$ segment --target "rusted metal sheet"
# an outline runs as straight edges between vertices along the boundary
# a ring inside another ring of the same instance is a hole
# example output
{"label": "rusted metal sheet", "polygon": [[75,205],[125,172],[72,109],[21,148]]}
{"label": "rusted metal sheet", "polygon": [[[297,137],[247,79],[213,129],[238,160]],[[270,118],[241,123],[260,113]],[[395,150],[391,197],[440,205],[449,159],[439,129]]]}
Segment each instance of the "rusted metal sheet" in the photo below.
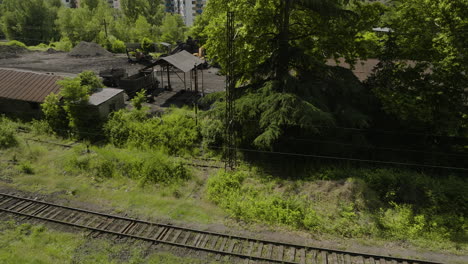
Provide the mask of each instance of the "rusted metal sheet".
{"label": "rusted metal sheet", "polygon": [[183,72],[188,72],[192,70],[197,66],[202,64],[205,63],[203,60],[191,54],[184,50],[169,56],[159,58],[159,59],[150,65],[143,69],[147,69],[153,67],[157,65],[162,65],[166,63],[167,63],[182,71]]}
{"label": "rusted metal sheet", "polygon": [[60,87],[57,83],[57,81],[63,79],[62,77],[53,75],[21,71],[0,69],[0,98],[12,99],[17,100],[42,103],[47,95],[51,93],[57,93],[60,91]]}

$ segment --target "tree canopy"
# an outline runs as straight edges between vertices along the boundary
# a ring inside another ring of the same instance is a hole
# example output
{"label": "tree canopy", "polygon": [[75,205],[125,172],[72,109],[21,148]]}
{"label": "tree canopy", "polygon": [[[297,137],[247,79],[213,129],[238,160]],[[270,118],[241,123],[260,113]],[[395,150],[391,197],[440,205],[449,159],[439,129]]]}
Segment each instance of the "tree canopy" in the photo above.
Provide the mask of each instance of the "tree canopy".
{"label": "tree canopy", "polygon": [[374,75],[369,79],[368,84],[380,100],[385,111],[390,114],[395,116],[410,128],[428,131],[441,135],[456,136],[468,136],[468,130],[467,79],[468,63],[466,56],[468,49],[468,2],[461,0],[422,1],[414,0],[393,1],[389,12],[387,12],[383,22],[393,30],[386,37],[386,48],[381,57],[381,62]]}
{"label": "tree canopy", "polygon": [[55,25],[55,21],[57,17],[57,12],[61,4],[61,0],[29,0],[25,1],[5,0],[1,4],[0,8],[2,13],[1,20],[2,30],[9,39],[19,40],[27,44],[33,44],[33,45],[52,40],[57,40],[59,37],[59,33]]}
{"label": "tree canopy", "polygon": [[[325,65],[326,58],[344,57],[351,61],[367,52],[361,52],[363,40],[361,36],[372,29],[373,21],[381,8],[381,4],[371,5],[374,11],[358,6],[360,13],[351,11],[352,6],[348,5],[343,1],[319,1],[262,0],[254,1],[239,0],[235,1],[214,0],[209,2],[202,21],[205,25],[202,34],[207,37],[206,46],[209,57],[226,66],[226,10],[235,11],[236,51],[236,66],[235,75],[240,85],[236,102],[236,121],[243,144],[252,144],[260,148],[271,148],[285,136],[317,134],[325,127],[341,124],[359,127],[367,127],[369,118],[365,113],[365,101],[359,101],[359,96],[366,98],[367,94],[363,86],[349,70]],[[363,14],[370,13],[371,17],[353,27]],[[220,104],[210,112],[214,115],[220,115],[214,112],[223,110]]]}

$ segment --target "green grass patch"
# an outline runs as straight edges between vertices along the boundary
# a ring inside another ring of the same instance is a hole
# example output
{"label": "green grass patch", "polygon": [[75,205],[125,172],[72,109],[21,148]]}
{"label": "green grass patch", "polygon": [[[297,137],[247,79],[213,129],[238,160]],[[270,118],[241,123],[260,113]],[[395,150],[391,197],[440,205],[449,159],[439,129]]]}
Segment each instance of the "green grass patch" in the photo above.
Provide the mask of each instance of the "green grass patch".
{"label": "green grass patch", "polygon": [[9,263],[13,264],[22,263],[71,263],[74,250],[84,241],[75,235],[48,231],[42,226],[34,226],[27,224],[17,226],[10,222],[0,222],[0,263]]}
{"label": "green grass patch", "polygon": [[75,234],[60,232],[49,230],[43,226],[27,224],[17,225],[10,221],[5,222],[0,222],[0,263],[10,264],[25,263],[23,264],[32,263],[36,264],[41,263],[82,263],[89,264],[100,263],[104,264],[109,263],[130,263],[134,264],[138,263],[157,264],[198,264],[207,263],[206,261],[192,258],[184,258],[175,256],[169,253],[151,253],[146,256],[142,252],[149,246],[146,244],[134,243],[130,244],[122,243],[114,243],[110,240],[96,239],[86,239],[83,234]]}
{"label": "green grass patch", "polygon": [[168,113],[158,117],[147,117],[145,109],[131,111],[123,110],[116,112],[104,127],[107,137],[112,144],[119,147],[130,146],[136,147],[140,149],[150,149],[159,148],[170,154],[195,154],[197,149],[194,147],[200,142],[200,136],[197,128],[195,119],[192,112],[187,109],[181,109],[171,108]]}
{"label": "green grass patch", "polygon": [[99,180],[116,177],[124,177],[136,180],[143,185],[150,183],[175,184],[189,179],[191,175],[190,171],[180,160],[170,157],[158,150],[144,151],[133,149],[121,149],[110,146],[102,147],[92,147],[89,152],[84,146],[77,146],[65,156],[65,169],[70,172],[88,174],[92,177]]}
{"label": "green grass patch", "polygon": [[[2,161],[0,163],[0,185],[26,191],[47,194],[54,194],[66,199],[79,201],[115,209],[116,212],[125,212],[142,218],[166,220],[170,219],[188,221],[198,223],[207,223],[220,222],[225,216],[224,212],[203,197],[204,174],[193,168],[188,168],[183,159],[171,157],[155,149],[147,150],[140,150],[133,148],[118,148],[111,146],[98,147],[92,146],[89,153],[84,145],[78,145],[70,150],[53,144],[43,143],[26,139],[31,137],[49,142],[68,144],[71,141],[41,134],[44,129],[41,124],[35,124],[33,129],[28,126],[31,132],[27,134],[21,133],[17,134],[18,143],[16,146],[1,150]],[[15,163],[9,163],[8,160],[15,160]]]}
{"label": "green grass patch", "polygon": [[16,131],[17,125],[13,122],[6,118],[2,116],[0,116],[0,149],[3,148],[8,148],[14,146],[18,144],[18,141],[16,135]]}
{"label": "green grass patch", "polygon": [[[468,224],[465,218],[467,202],[466,198],[467,188],[466,180],[455,176],[446,178],[433,178],[427,175],[406,171],[379,169],[367,169],[341,170],[340,169],[312,171],[308,180],[286,180],[273,177],[255,170],[242,169],[235,172],[220,172],[209,179],[206,191],[207,197],[235,218],[246,222],[285,226],[295,229],[311,231],[317,234],[333,235],[359,239],[380,239],[396,241],[406,241],[423,248],[447,250],[454,252],[468,252]],[[346,173],[347,178],[337,175],[339,173]]]}

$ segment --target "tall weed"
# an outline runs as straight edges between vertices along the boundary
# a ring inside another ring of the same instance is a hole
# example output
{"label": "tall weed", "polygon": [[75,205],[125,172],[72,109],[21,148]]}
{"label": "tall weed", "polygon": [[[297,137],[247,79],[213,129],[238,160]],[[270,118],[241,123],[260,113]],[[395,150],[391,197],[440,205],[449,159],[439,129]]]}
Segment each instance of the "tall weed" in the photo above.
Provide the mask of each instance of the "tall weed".
{"label": "tall weed", "polygon": [[181,109],[171,108],[168,113],[158,117],[146,117],[146,113],[141,110],[128,111],[122,110],[114,114],[112,118],[106,123],[104,128],[107,137],[112,144],[119,147],[128,146],[133,146],[142,149],[150,149],[161,148],[171,154],[195,153],[195,145],[199,142],[199,134],[197,128],[195,119],[190,111],[186,109]]}
{"label": "tall weed", "polygon": [[208,198],[226,210],[234,217],[245,221],[258,222],[265,222],[271,224],[278,224],[290,226],[297,228],[305,228],[311,230],[317,228],[321,223],[321,219],[311,207],[302,199],[292,197],[288,197],[273,193],[269,188],[257,188],[254,184],[250,185],[244,182],[249,175],[244,171],[240,171],[229,173],[220,171],[216,176],[209,178],[207,192]]}
{"label": "tall weed", "polygon": [[15,146],[18,144],[18,140],[16,136],[16,130],[17,126],[15,123],[3,116],[0,116],[0,148],[7,148]]}
{"label": "tall weed", "polygon": [[64,159],[68,171],[76,173],[86,173],[98,180],[102,180],[113,177],[125,177],[134,179],[139,181],[142,185],[150,183],[157,183],[168,184],[173,183],[190,178],[190,172],[182,162],[176,159],[170,157],[160,151],[142,151],[134,149],[120,149],[110,146],[101,148],[93,147],[91,153],[87,153],[83,147],[75,148],[74,152]]}

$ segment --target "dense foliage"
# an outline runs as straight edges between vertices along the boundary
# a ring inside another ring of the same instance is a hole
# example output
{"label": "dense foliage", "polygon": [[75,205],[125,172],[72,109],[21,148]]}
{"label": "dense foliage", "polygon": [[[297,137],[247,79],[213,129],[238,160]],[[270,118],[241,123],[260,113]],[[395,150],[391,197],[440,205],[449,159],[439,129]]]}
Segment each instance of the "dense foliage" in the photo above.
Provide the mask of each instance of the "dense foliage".
{"label": "dense foliage", "polygon": [[3,116],[0,116],[0,148],[5,148],[15,146],[18,142],[16,136],[16,125],[10,120]]}
{"label": "dense foliage", "polygon": [[109,146],[102,148],[93,148],[91,153],[83,154],[87,151],[82,147],[75,148],[73,153],[65,157],[65,166],[68,171],[88,174],[96,180],[100,181],[114,177],[126,177],[137,180],[141,185],[158,183],[165,184],[176,183],[182,180],[187,180],[190,176],[190,172],[182,162],[170,157],[159,151],[142,151],[127,149],[120,149]]}
{"label": "dense foliage", "polygon": [[74,132],[85,132],[91,128],[96,129],[98,126],[99,121],[91,114],[87,114],[88,109],[87,108],[89,96],[97,89],[105,87],[93,71],[84,71],[75,78],[68,78],[58,81],[58,83],[61,87],[60,93],[56,94],[52,93],[45,98],[42,108],[45,118],[53,129],[60,130],[67,130],[69,129]]}
{"label": "dense foliage", "polygon": [[[207,191],[208,198],[223,208],[234,218],[249,222],[261,222],[309,230],[320,233],[332,233],[347,237],[361,238],[370,236],[410,241],[423,245],[428,243],[437,248],[447,243],[465,243],[467,231],[465,216],[468,209],[466,205],[466,180],[459,177],[449,177],[445,179],[435,178],[425,174],[393,169],[364,169],[331,167],[317,170],[309,170],[309,178],[292,181],[283,180],[264,174],[260,171],[242,169],[236,172],[220,172],[209,179]],[[333,181],[336,185],[324,192],[317,190],[333,184],[325,181]]]}
{"label": "dense foliage", "polygon": [[[141,42],[143,38],[147,38],[154,42],[163,41],[174,43],[184,40],[184,34],[186,30],[181,17],[177,15],[164,14],[164,7],[159,0],[122,1],[122,10],[110,8],[108,1],[102,0],[89,0],[80,2],[80,8],[65,8],[60,0],[33,0],[15,1],[7,0],[0,2],[0,28],[9,40],[19,40],[29,45],[37,45],[41,43],[55,43],[54,46],[59,46],[61,50],[67,50],[81,41],[96,42],[115,52],[122,52],[121,42]],[[63,48],[64,44],[68,48]]]}
{"label": "dense foliage", "polygon": [[[442,1],[436,4],[429,1],[392,1],[388,4],[374,3],[364,3],[360,1],[291,1],[287,0],[231,1],[215,0],[210,2],[204,14],[191,31],[205,41],[208,56],[222,66],[226,65],[226,26],[219,27],[227,22],[225,13],[228,9],[235,12],[235,77],[237,81],[236,98],[233,125],[236,131],[237,144],[241,146],[318,155],[374,159],[376,155],[382,160],[404,161],[412,160],[409,152],[395,153],[388,148],[409,149],[408,144],[412,144],[411,148],[426,151],[460,151],[466,144],[468,119],[466,85],[466,43],[466,4],[462,1]],[[380,62],[374,74],[364,85],[348,70],[338,67],[327,66],[325,60],[343,58],[352,65],[358,59],[365,59],[370,56],[378,57]],[[221,99],[216,101],[207,114],[208,118],[224,121],[225,102]],[[211,142],[218,142],[224,131],[213,127],[214,122],[209,124],[209,130],[217,134],[211,137]],[[445,138],[418,137],[407,135],[414,132],[441,136]],[[391,27],[389,34],[374,32],[375,27]],[[365,151],[362,147],[376,147],[377,155]],[[310,143],[302,144],[295,139],[313,141],[321,145]],[[431,160],[448,159],[448,157],[432,156]],[[397,131],[391,135],[375,131]],[[458,161],[448,162],[442,164],[459,165]],[[345,144],[359,146],[346,149]],[[447,137],[458,136],[457,141]],[[424,21],[423,26],[417,21]]]}
{"label": "dense foliage", "polygon": [[199,140],[199,134],[193,114],[186,109],[178,109],[172,108],[169,112],[159,117],[148,117],[145,108],[139,110],[137,109],[130,111],[124,109],[114,113],[108,122],[104,126],[105,133],[110,142],[116,146],[122,147],[125,146],[133,146],[142,149],[149,149],[160,148],[172,154],[177,154],[192,153],[196,152],[196,145]]}

